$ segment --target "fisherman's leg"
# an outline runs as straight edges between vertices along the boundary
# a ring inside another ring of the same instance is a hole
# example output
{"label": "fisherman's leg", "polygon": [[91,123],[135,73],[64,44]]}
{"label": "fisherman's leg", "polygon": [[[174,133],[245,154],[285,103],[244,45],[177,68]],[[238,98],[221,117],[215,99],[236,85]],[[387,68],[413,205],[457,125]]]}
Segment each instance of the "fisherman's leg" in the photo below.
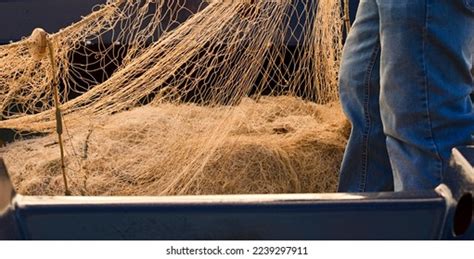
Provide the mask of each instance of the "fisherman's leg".
{"label": "fisherman's leg", "polygon": [[355,23],[354,23],[345,45],[340,73],[340,96],[344,111],[352,124],[352,131],[342,164],[340,177],[339,192],[389,191],[393,190],[393,178],[388,158],[379,110],[379,65],[380,57],[379,28],[379,19],[378,10],[375,0],[361,0],[359,7]]}
{"label": "fisherman's leg", "polygon": [[380,103],[384,129],[387,136],[387,146],[394,174],[396,191],[432,189],[442,182],[443,171],[447,168],[452,147],[471,143],[474,130],[474,113],[469,95],[472,90],[473,81],[471,73],[474,29],[474,0],[378,0],[381,25],[381,98]]}

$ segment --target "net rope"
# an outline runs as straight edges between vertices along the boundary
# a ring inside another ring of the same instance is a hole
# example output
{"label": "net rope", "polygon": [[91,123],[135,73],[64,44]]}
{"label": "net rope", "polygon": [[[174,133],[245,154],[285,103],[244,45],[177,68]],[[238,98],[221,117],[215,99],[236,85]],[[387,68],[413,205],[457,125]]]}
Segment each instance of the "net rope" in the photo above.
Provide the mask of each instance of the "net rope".
{"label": "net rope", "polygon": [[[302,155],[315,154],[320,151],[301,143],[312,140],[338,151],[333,155],[334,165],[340,159],[342,142],[336,134],[323,141],[316,135],[318,123],[310,121],[323,107],[338,100],[337,78],[343,42],[342,38],[345,23],[343,5],[337,0],[308,1],[304,0],[115,0],[95,7],[92,13],[74,24],[48,36],[54,50],[56,74],[51,73],[51,63],[44,55],[44,43],[34,34],[16,43],[0,46],[0,128],[39,132],[54,132],[56,125],[52,86],[58,86],[66,136],[66,159],[73,192],[85,194],[129,194],[130,185],[140,187],[137,194],[180,194],[219,193],[224,190],[211,188],[219,181],[228,186],[236,183],[238,173],[254,171],[253,182],[234,189],[243,192],[305,192],[334,189],[335,177],[311,179],[296,172],[307,170],[308,156],[295,165],[295,146],[300,145],[312,150]],[[14,151],[4,152],[6,157],[21,154],[29,159],[48,161],[29,165],[37,172],[57,172],[57,154],[51,148],[56,145],[50,135],[31,144],[19,143]],[[295,122],[311,137],[296,134],[283,138],[275,138],[275,131],[292,131],[272,124],[271,134],[263,136],[264,120],[272,122],[270,116],[278,118],[282,113],[286,119],[300,116]],[[92,177],[97,181],[102,177],[115,178],[114,186],[89,188]],[[25,152],[29,145],[40,145],[39,150],[46,158],[34,152]],[[321,169],[321,176],[338,170],[332,165]],[[39,193],[38,184],[25,187],[27,193]],[[224,156],[234,157],[226,166],[216,162]],[[286,187],[269,185],[271,178],[278,178]],[[237,163],[244,154],[256,157],[251,161]],[[222,174],[230,168],[236,173],[231,178]],[[305,117],[314,130],[303,126]],[[254,135],[260,137],[257,144],[249,138]],[[272,171],[281,173],[270,176],[262,172]],[[26,162],[18,171],[29,170]],[[118,161],[116,155],[127,156]],[[262,103],[270,110],[262,110]]]}

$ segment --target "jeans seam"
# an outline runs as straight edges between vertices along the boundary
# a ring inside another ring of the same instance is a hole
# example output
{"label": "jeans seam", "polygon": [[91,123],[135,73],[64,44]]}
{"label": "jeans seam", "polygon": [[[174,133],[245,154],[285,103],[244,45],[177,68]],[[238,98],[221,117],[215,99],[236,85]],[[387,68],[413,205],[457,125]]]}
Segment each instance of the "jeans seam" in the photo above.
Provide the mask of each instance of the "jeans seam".
{"label": "jeans seam", "polygon": [[467,8],[471,11],[474,12],[474,5],[468,0],[464,0],[464,3],[466,7]]}
{"label": "jeans seam", "polygon": [[365,192],[367,184],[368,156],[368,150],[370,139],[369,137],[372,125],[372,121],[370,115],[370,95],[371,79],[374,68],[377,60],[378,54],[380,50],[380,45],[376,45],[373,51],[369,64],[367,68],[366,76],[364,82],[365,89],[364,104],[364,110],[365,126],[363,134],[363,147],[362,154],[361,171],[362,169],[359,185],[359,192]]}
{"label": "jeans seam", "polygon": [[422,39],[422,58],[424,78],[423,77],[424,83],[424,91],[426,102],[426,118],[428,122],[429,130],[429,138],[438,161],[437,165],[438,169],[438,180],[442,180],[442,174],[443,162],[440,155],[439,148],[436,143],[434,136],[432,124],[431,112],[429,99],[430,95],[429,89],[428,70],[426,60],[426,44],[428,35],[429,20],[430,16],[429,10],[430,0],[425,0],[425,10],[424,25]]}

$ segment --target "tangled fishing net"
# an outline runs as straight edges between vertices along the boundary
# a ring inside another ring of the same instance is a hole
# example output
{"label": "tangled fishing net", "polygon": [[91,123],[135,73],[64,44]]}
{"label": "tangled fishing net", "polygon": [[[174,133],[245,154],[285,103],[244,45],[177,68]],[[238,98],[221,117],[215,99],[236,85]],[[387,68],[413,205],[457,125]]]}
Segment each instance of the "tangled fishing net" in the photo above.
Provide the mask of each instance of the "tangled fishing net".
{"label": "tangled fishing net", "polygon": [[[342,47],[343,11],[340,1],[330,0],[311,1],[301,0],[115,0],[99,6],[80,21],[51,35],[37,31],[20,42],[0,46],[0,128],[47,134],[41,137],[16,142],[0,149],[0,155],[4,156],[17,189],[24,194],[61,194],[63,190],[60,158],[55,130],[59,127],[64,128],[64,158],[72,193],[78,195],[160,195],[250,193],[320,192],[335,191],[338,169],[347,135],[347,126],[337,103],[337,74]],[[62,115],[58,117],[53,99],[56,86]]]}

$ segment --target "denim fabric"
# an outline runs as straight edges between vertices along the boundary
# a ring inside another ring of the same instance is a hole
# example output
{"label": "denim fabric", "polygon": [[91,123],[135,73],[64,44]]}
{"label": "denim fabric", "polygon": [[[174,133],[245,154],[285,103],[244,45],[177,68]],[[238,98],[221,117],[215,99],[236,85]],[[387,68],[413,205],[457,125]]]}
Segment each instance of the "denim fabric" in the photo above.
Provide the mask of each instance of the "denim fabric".
{"label": "denim fabric", "polygon": [[474,0],[361,0],[355,22],[346,42],[340,74],[340,95],[343,108],[353,127],[342,165],[340,178],[339,191],[348,192],[403,191],[433,189],[443,181],[442,176],[448,164],[452,147],[473,143],[474,123],[474,112],[470,95],[474,86],[471,72],[474,48]]}

